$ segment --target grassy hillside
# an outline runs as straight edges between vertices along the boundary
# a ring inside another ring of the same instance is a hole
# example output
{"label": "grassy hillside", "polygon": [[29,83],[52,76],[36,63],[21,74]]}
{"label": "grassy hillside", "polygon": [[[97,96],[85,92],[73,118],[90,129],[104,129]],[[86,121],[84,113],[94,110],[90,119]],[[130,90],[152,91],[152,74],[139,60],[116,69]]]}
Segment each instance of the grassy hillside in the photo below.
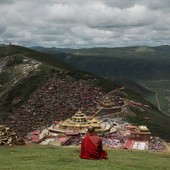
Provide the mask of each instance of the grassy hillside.
{"label": "grassy hillside", "polygon": [[[4,95],[1,94],[5,94],[5,96],[6,100],[4,104],[0,99],[0,116],[2,108],[6,107],[6,108],[10,109],[10,105],[13,99],[18,96],[22,96],[23,99],[20,105],[29,98],[30,95],[40,86],[51,77],[58,75],[59,76],[63,78],[69,76],[76,80],[85,79],[85,80],[96,79],[95,84],[93,85],[102,87],[106,92],[108,92],[113,89],[119,86],[118,85],[117,83],[113,81],[103,79],[91,74],[84,71],[81,71],[67,64],[60,61],[55,57],[53,55],[49,55],[41,53],[35,51],[21,46],[9,45],[7,46],[0,47],[0,60],[7,56],[11,56],[16,55],[9,63],[0,73],[0,97],[4,99]],[[22,65],[23,67],[22,59],[23,57],[27,57],[31,59],[33,59],[42,63],[43,64],[39,66],[37,71],[32,71],[27,75],[29,76],[25,76],[22,71]],[[14,82],[17,80],[20,80],[16,84],[16,86]],[[7,94],[4,93],[4,91],[7,91]]]}
{"label": "grassy hillside", "polygon": [[170,169],[170,154],[166,153],[157,153],[147,152],[131,151],[121,150],[107,149],[109,159],[105,160],[84,160],[79,158],[79,148],[73,148],[51,147],[33,146],[29,147],[14,147],[8,148],[4,147],[0,148],[0,160],[1,170],[9,169],[22,170],[22,169],[29,170],[35,170],[39,169],[44,170],[87,170],[87,169],[94,170],[114,170],[112,169],[119,170],[131,170],[135,169],[142,170],[151,170],[153,169],[166,170]]}
{"label": "grassy hillside", "polygon": [[146,81],[148,82],[144,81],[140,83],[144,84],[147,88],[148,87],[154,91],[155,92],[154,94],[150,96],[146,96],[146,99],[152,103],[157,106],[157,104],[155,96],[157,92],[158,101],[159,99],[160,107],[161,111],[165,113],[170,115],[170,80],[156,80],[154,81]]}
{"label": "grassy hillside", "polygon": [[[56,58],[56,56],[51,55],[47,54],[49,55],[43,53],[32,50],[31,49],[20,46],[12,45],[8,45],[6,46],[0,47],[0,58],[4,58],[3,57],[15,54],[21,54],[25,56],[42,62],[59,68],[66,69],[72,69],[74,68],[70,66],[65,63],[64,63]],[[59,56],[61,56],[60,53]]]}
{"label": "grassy hillside", "polygon": [[[153,105],[152,105],[145,100],[144,99],[144,98],[137,93],[132,90],[128,89],[125,89],[124,92],[126,94],[127,98],[131,100],[135,100],[144,104],[149,105],[149,108],[145,109],[144,110],[139,107],[130,107],[127,115],[126,120],[136,125],[140,125],[142,124],[147,125],[147,126],[154,135],[160,134],[161,137],[165,139],[170,139],[169,137],[170,131],[169,132],[170,126],[170,117],[165,115],[161,112]],[[146,121],[145,117],[150,118]]]}

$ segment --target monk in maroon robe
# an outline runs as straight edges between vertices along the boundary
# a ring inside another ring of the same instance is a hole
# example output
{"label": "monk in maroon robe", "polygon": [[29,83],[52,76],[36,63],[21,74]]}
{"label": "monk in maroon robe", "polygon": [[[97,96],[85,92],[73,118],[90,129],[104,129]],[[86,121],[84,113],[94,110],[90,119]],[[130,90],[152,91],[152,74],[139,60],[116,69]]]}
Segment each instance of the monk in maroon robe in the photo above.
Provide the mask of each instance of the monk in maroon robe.
{"label": "monk in maroon robe", "polygon": [[86,136],[85,137],[82,142],[81,149],[80,158],[85,159],[107,159],[107,153],[104,149],[103,151],[102,143],[102,139],[96,134],[95,129],[95,128],[91,126],[91,127],[88,128],[88,132]]}

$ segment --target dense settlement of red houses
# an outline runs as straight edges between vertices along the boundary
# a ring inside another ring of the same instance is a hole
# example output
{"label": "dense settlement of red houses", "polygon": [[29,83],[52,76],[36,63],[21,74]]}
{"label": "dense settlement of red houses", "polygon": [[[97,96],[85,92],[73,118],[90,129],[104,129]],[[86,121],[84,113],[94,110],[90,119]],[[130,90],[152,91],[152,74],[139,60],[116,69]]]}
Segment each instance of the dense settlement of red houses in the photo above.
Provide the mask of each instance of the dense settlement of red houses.
{"label": "dense settlement of red houses", "polygon": [[70,82],[57,78],[55,79],[51,79],[44,85],[35,92],[30,98],[21,108],[14,110],[12,114],[10,114],[6,121],[2,123],[14,129],[16,133],[20,136],[25,136],[29,132],[33,131],[41,127],[51,125],[53,121],[65,119],[71,117],[76,111],[80,109],[83,111],[85,111],[88,116],[93,115],[97,110],[97,104],[104,94],[101,89],[88,85],[84,80],[75,82],[68,81]]}
{"label": "dense settlement of red houses", "polygon": [[[98,118],[105,135],[103,137],[103,145],[116,148],[139,149],[143,150],[148,149],[161,150],[166,148],[163,142],[160,138],[153,138],[150,133],[146,126],[142,126],[138,127],[130,125],[129,123],[123,121],[118,115],[127,107],[123,107],[128,103],[120,97],[113,95],[108,95],[104,94],[100,88],[95,87],[88,85],[85,80],[81,80],[76,82],[66,81],[63,79],[58,78],[54,78],[48,81],[45,85],[38,89],[28,101],[20,109],[16,109],[3,123],[11,128],[15,130],[16,134],[23,137],[27,134],[26,141],[27,143],[32,142],[43,144],[49,144],[50,142],[56,145],[79,145],[83,137],[84,133],[80,133],[79,129],[71,132],[69,130],[63,133],[56,133],[50,132],[49,127],[59,123],[61,120],[65,120],[72,117],[80,109],[88,118],[96,117]],[[134,106],[137,105],[141,106],[143,104],[137,102],[129,101],[129,105],[130,104]],[[101,106],[101,101],[105,98],[106,101],[106,106]],[[112,105],[107,104],[111,101],[114,104]],[[105,118],[104,113],[106,116]]]}

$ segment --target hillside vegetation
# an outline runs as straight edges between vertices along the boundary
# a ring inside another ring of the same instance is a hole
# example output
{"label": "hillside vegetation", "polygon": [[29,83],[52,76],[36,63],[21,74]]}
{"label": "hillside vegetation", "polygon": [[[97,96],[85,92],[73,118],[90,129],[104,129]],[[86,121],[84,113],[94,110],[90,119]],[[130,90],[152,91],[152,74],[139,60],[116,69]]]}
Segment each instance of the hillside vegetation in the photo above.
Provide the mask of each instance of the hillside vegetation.
{"label": "hillside vegetation", "polygon": [[68,49],[46,48],[34,47],[33,49],[40,51],[49,53],[54,54],[61,52],[65,52],[65,56],[55,56],[65,62],[66,62],[82,69],[89,72],[99,75],[112,77],[123,78],[134,80],[168,79],[170,78],[170,66],[169,68],[170,63],[169,56],[170,50],[170,46],[162,46],[158,47],[135,47],[113,48],[101,48],[79,49]]}
{"label": "hillside vegetation", "polygon": [[[166,46],[151,47],[147,47],[143,46],[135,47],[110,48],[100,48],[78,49],[64,49],[52,48],[34,47],[33,49],[43,52],[53,54],[57,58],[65,62],[82,69],[89,72],[102,76],[106,77],[122,79],[124,82],[124,79],[135,81],[139,83],[143,84],[150,89],[154,93],[149,93],[145,94],[146,90],[142,91],[136,86],[131,86],[132,89],[140,92],[143,96],[147,100],[153,104],[158,107],[155,96],[156,92],[158,95],[158,99],[161,106],[161,111],[167,114],[170,114],[170,102],[169,98],[170,94],[170,54],[170,46]],[[62,56],[57,54],[62,53]],[[166,86],[164,85],[166,81]],[[129,89],[129,82],[128,87]]]}
{"label": "hillside vegetation", "polygon": [[39,169],[44,170],[84,170],[90,169],[91,170],[125,170],[123,169],[130,170],[136,170],[134,169],[143,170],[154,170],[156,169],[161,170],[165,169],[166,170],[170,169],[170,154],[166,153],[157,153],[147,152],[131,151],[121,150],[107,149],[109,159],[103,160],[96,160],[98,161],[90,160],[84,160],[79,158],[79,148],[73,148],[51,147],[33,146],[29,147],[14,147],[8,148],[4,147],[0,148],[0,160],[1,170],[9,169],[22,170],[20,169],[31,170],[35,170]]}

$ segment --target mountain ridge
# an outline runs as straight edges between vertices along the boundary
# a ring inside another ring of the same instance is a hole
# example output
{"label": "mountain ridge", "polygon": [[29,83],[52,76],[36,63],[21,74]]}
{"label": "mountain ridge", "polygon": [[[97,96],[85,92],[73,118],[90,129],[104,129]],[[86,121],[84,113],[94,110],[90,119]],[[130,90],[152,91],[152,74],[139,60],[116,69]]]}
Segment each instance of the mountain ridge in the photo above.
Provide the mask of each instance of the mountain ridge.
{"label": "mountain ridge", "polygon": [[[117,78],[129,79],[134,80],[148,79],[148,80],[157,78],[158,79],[170,79],[170,67],[169,69],[170,62],[169,58],[170,48],[169,44],[164,46],[152,47],[136,47],[102,48],[78,49],[60,49],[54,48],[51,50],[48,48],[42,48],[38,50],[42,52],[51,53],[55,56],[58,52],[66,53],[64,54],[66,55],[60,56],[56,55],[56,58],[60,60],[89,72],[102,76],[107,76]],[[36,50],[36,48],[33,49]]]}

